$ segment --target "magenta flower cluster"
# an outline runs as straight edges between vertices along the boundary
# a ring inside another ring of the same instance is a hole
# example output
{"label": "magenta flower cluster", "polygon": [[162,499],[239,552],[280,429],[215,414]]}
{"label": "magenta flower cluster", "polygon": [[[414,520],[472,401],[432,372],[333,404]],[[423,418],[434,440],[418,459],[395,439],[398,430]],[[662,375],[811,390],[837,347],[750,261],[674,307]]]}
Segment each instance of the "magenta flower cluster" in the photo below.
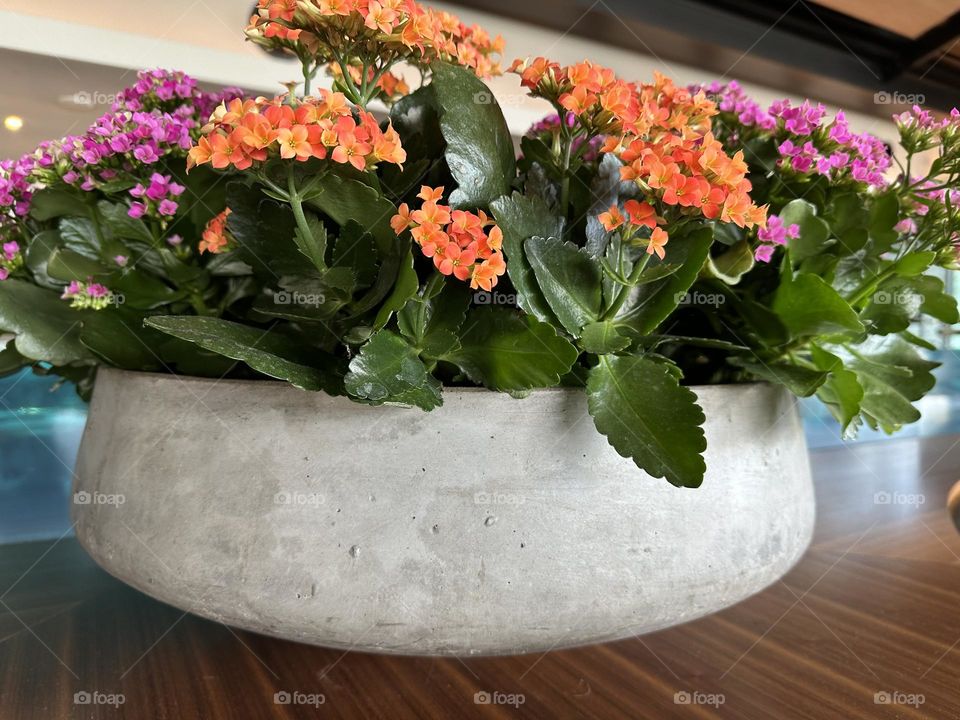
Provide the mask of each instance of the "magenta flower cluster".
{"label": "magenta flower cluster", "polygon": [[134,218],[140,218],[146,215],[163,219],[174,216],[179,208],[176,198],[183,194],[185,187],[175,182],[172,176],[155,173],[151,176],[148,184],[139,183],[129,191],[130,195],[138,199],[131,203],[128,215]]}
{"label": "magenta flower cluster", "polygon": [[702,87],[715,99],[720,112],[733,114],[742,126],[772,134],[777,140],[782,166],[804,175],[814,173],[836,180],[848,177],[855,181],[883,188],[887,183],[885,174],[892,164],[892,159],[884,142],[870,133],[851,133],[844,113],[840,110],[832,121],[827,122],[827,110],[822,104],[805,101],[796,107],[787,99],[775,101],[766,110],[746,95],[739,84],[733,81],[724,85],[717,83]]}
{"label": "magenta flower cluster", "polygon": [[168,155],[181,156],[193,145],[200,128],[220,102],[239,96],[239,91],[230,88],[219,93],[207,93],[199,91],[196,81],[180,72],[154,70],[139,72],[137,84],[119,93],[111,111],[103,115],[82,136],[72,136],[38,151],[37,158],[42,167],[55,166],[65,182],[89,191],[111,182],[135,180],[142,175],[142,168],[159,162]]}
{"label": "magenta flower cluster", "polygon": [[20,268],[23,263],[23,259],[19,243],[15,241],[3,242],[2,249],[2,255],[0,255],[0,281],[5,280],[9,277],[12,272]]}
{"label": "magenta flower cluster", "polygon": [[761,243],[755,250],[755,260],[766,263],[770,261],[776,248],[787,244],[788,240],[799,237],[800,231],[799,225],[795,224],[786,225],[778,215],[768,215],[766,227],[759,229],[757,235]]}
{"label": "magenta flower cluster", "polygon": [[731,81],[726,84],[715,82],[692,90],[702,89],[717,103],[717,107],[721,112],[733,114],[742,125],[750,127],[758,127],[764,130],[773,130],[777,124],[775,118],[747,95],[737,81]]}
{"label": "magenta flower cluster", "polygon": [[30,177],[34,167],[34,160],[29,156],[24,156],[17,160],[6,160],[0,161],[0,216],[24,217],[29,211],[30,201],[32,195]]}

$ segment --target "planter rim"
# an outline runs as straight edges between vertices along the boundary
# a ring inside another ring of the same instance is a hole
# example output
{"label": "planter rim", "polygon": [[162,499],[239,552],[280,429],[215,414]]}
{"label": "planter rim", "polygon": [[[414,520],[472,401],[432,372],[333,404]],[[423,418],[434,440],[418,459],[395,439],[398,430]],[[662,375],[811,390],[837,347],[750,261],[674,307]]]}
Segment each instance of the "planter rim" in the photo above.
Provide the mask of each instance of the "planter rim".
{"label": "planter rim", "polygon": [[[156,372],[127,370],[101,364],[96,373],[106,372],[125,377],[139,377],[172,380],[200,384],[217,385],[228,384],[285,387],[299,389],[285,381],[277,379],[261,379],[217,378]],[[772,388],[773,384],[766,381],[753,381],[740,383],[685,385],[698,395],[704,392],[713,393],[728,392],[761,387]],[[493,395],[506,395],[506,392],[496,391],[483,387],[463,387],[442,385],[443,393],[468,394],[487,393]],[[555,386],[547,388],[538,388],[528,391],[528,395],[568,392],[582,392],[585,388]],[[320,391],[315,394],[334,397]]]}

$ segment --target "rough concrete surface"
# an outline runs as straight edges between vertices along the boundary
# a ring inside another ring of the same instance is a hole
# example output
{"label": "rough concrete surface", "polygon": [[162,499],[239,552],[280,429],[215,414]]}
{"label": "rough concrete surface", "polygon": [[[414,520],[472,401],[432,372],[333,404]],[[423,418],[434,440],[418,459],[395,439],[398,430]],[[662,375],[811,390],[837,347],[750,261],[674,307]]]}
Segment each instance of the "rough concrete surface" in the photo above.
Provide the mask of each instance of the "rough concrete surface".
{"label": "rough concrete surface", "polygon": [[792,396],[767,384],[695,387],[707,417],[707,478],[700,489],[682,489],[649,477],[615,452],[592,426],[583,392],[566,389],[540,390],[523,400],[478,389],[447,389],[443,407],[429,414],[413,409],[365,406],[273,382],[219,381],[101,369],[77,466],[76,490],[85,502],[73,502],[77,536],[93,558],[109,572],[147,594],[185,610],[252,631],[327,646],[386,653],[443,655],[514,654],[612,640],[675,625],[729,606],[775,582],[802,556],[814,524],[814,497],[802,428]]}

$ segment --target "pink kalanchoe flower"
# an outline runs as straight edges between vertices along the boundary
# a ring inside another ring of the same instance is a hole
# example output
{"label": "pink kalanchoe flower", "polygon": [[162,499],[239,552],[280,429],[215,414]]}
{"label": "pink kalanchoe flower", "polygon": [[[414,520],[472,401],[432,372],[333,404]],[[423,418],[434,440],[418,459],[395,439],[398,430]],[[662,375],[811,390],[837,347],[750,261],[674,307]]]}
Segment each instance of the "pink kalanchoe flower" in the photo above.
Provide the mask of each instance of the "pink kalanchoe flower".
{"label": "pink kalanchoe flower", "polygon": [[6,280],[9,277],[10,273],[6,268],[2,267],[0,267],[0,281]]}
{"label": "pink kalanchoe flower", "polygon": [[769,263],[775,250],[775,246],[771,245],[761,245],[756,248],[754,255],[756,261],[758,262]]}
{"label": "pink kalanchoe flower", "polygon": [[4,255],[7,260],[14,260],[19,253],[20,249],[19,244],[15,241],[11,241],[3,244],[3,251]]}
{"label": "pink kalanchoe flower", "polygon": [[113,258],[116,264],[121,267],[125,267],[128,263],[128,257],[123,255],[118,255]]}
{"label": "pink kalanchoe flower", "polygon": [[173,247],[178,247],[182,244],[183,240],[181,236],[177,234],[174,234],[167,238],[167,243]]}
{"label": "pink kalanchoe flower", "polygon": [[783,245],[787,244],[788,239],[794,239],[799,237],[800,227],[796,224],[784,225],[782,218],[776,215],[768,215],[766,227],[758,230],[758,239],[766,243],[770,243],[778,245]]}
{"label": "pink kalanchoe flower", "polygon": [[130,217],[138,219],[143,217],[146,212],[146,207],[143,203],[139,202],[133,202],[128,210],[128,214]]}

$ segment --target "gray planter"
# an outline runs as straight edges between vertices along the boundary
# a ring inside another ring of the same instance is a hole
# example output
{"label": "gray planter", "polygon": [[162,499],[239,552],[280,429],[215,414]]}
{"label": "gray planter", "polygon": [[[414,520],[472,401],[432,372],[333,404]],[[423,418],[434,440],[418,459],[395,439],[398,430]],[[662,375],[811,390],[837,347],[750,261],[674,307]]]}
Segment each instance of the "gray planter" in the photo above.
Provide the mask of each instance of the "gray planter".
{"label": "gray planter", "polygon": [[271,382],[217,381],[101,369],[79,457],[73,509],[78,538],[93,558],[110,573],[153,597],[205,617],[261,633],[326,646],[382,653],[448,655],[524,653],[622,638],[682,623],[732,605],[776,581],[800,558],[810,541],[814,520],[814,498],[805,445],[794,399],[782,390],[763,384],[695,388],[706,414],[708,476],[700,489],[679,489],[647,476],[613,450],[591,424],[583,393],[564,389],[537,391],[523,401],[479,389],[446,390],[443,407],[431,413],[391,407],[372,408]]}

